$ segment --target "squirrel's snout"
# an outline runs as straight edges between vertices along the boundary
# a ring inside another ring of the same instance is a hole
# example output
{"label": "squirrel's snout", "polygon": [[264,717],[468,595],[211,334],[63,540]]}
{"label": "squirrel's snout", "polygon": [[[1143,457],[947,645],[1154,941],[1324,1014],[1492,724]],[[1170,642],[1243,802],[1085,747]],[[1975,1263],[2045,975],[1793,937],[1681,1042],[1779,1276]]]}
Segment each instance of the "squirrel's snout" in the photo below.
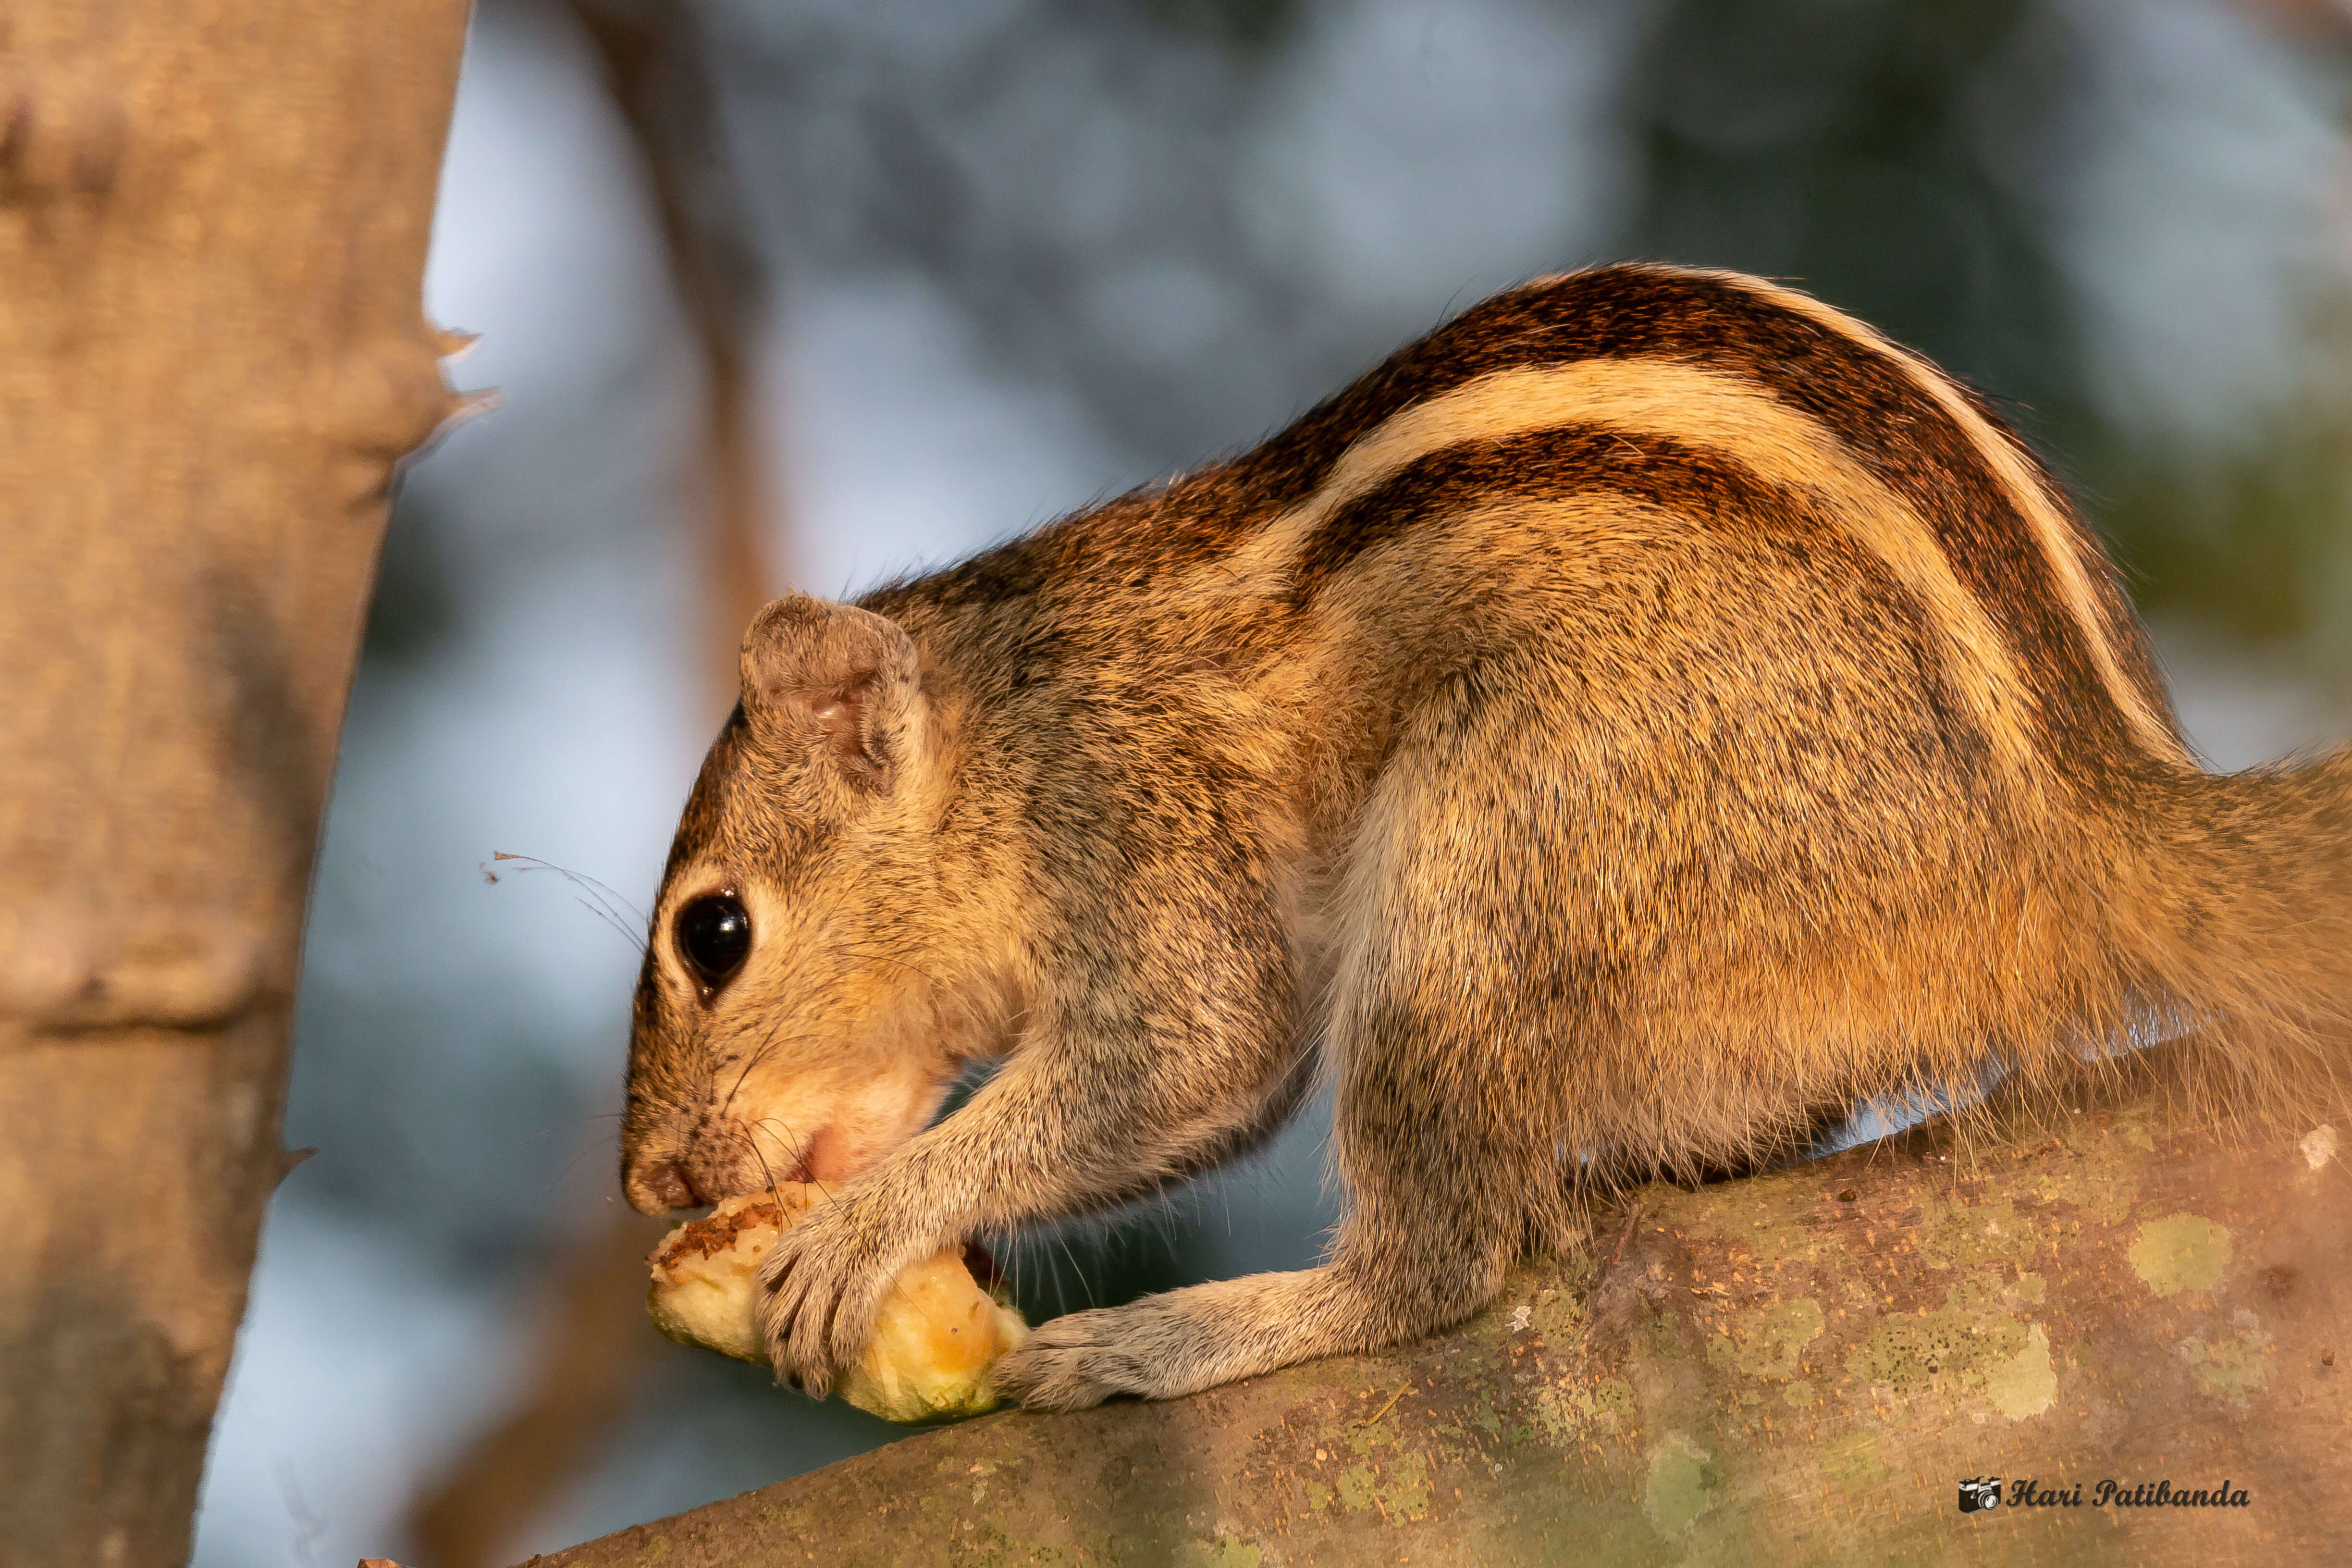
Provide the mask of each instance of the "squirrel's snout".
{"label": "squirrel's snout", "polygon": [[716,1201],[697,1189],[685,1165],[674,1158],[663,1158],[640,1165],[634,1165],[624,1175],[625,1193],[631,1205],[641,1213],[656,1215]]}

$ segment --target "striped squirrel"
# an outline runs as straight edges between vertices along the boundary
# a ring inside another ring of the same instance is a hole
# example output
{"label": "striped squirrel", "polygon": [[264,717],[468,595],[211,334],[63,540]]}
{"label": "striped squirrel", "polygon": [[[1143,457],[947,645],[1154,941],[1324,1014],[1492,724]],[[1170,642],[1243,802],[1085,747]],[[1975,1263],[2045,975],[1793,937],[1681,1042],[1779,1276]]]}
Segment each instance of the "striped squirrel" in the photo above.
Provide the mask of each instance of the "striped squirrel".
{"label": "striped squirrel", "polygon": [[[658,1212],[801,1175],[838,1187],[767,1261],[762,1319],[779,1370],[816,1394],[851,1361],[895,1271],[957,1237],[1137,1199],[1258,1145],[1328,1072],[1349,1210],[1321,1267],[1201,1285],[1045,1323],[1001,1368],[1002,1386],[1037,1408],[1181,1394],[1312,1357],[1370,1350],[1440,1329],[1486,1303],[1523,1248],[1575,1247],[1591,1196],[1627,1183],[1786,1159],[1873,1096],[1974,1089],[1990,1061],[2019,1085],[2054,1089],[2101,1068],[2116,1042],[2194,1026],[2188,1056],[2211,1104],[2293,1115],[2333,1102],[2352,941],[2352,752],[2300,768],[2206,774],[2186,747],[2147,640],[2097,541],[1983,399],[1862,324],[1798,292],[1737,275],[1628,265],[1547,279],[1489,300],[1412,344],[1256,448],[842,605],[795,594],[761,610],[742,643],[740,700],[700,770],[668,860],[635,1005],[622,1172],[631,1203]],[[1000,1057],[1002,1068],[954,1113],[929,1125],[964,1063]]]}

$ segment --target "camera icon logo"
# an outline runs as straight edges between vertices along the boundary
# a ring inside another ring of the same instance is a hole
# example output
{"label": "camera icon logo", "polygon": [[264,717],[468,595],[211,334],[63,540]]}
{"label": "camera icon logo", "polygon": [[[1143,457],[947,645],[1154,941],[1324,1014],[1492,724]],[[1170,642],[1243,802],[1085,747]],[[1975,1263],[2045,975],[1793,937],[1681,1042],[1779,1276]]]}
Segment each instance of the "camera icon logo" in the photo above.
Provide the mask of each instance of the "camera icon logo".
{"label": "camera icon logo", "polygon": [[1998,1477],[1979,1477],[1960,1480],[1958,1490],[1958,1505],[1960,1512],[1970,1513],[1996,1509],[2000,1505],[2001,1479]]}

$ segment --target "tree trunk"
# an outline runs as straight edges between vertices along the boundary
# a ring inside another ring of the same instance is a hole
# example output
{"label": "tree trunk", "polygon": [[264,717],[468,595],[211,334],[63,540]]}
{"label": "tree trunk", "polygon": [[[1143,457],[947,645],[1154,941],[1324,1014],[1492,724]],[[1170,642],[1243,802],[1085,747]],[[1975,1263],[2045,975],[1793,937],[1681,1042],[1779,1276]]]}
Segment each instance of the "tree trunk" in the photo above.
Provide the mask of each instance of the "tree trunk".
{"label": "tree trunk", "polygon": [[335,0],[258,8],[227,0],[15,0],[0,16],[0,1534],[11,1564],[162,1564],[184,1561],[207,1434],[243,1306],[263,1205],[282,1172],[278,1126],[307,883],[394,465],[453,410],[436,363],[446,345],[420,315],[422,272],[466,18],[464,0]]}
{"label": "tree trunk", "polygon": [[[926,1435],[776,1486],[531,1562],[539,1568],[765,1568],[788,1564],[1294,1564],[2014,1563],[2242,1564],[2352,1561],[2352,1461],[2341,1354],[2352,1351],[2352,1198],[2333,1131],[2230,1139],[2173,1121],[2157,1082],[2143,1073],[2135,1092],[1984,1144],[1941,1124],[1760,1177],[1690,1190],[1652,1185],[1601,1217],[1587,1257],[1520,1269],[1497,1302],[1463,1328],[1384,1357],[1333,1359],[1169,1404],[1117,1405],[1071,1416],[1005,1414]],[[2104,1480],[2130,1497],[2227,1489],[2222,1507],[2101,1501]],[[2000,1477],[2002,1506],[1961,1513],[1959,1482]],[[2066,1500],[2029,1504],[2020,1484]]]}

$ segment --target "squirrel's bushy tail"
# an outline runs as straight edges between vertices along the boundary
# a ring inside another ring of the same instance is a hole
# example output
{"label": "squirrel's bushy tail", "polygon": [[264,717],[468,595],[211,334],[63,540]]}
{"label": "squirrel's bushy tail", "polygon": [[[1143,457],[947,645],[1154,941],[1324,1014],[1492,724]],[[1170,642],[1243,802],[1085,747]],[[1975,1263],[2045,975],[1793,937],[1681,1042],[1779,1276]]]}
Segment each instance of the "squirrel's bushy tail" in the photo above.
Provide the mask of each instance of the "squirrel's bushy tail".
{"label": "squirrel's bushy tail", "polygon": [[2309,763],[2273,764],[2231,774],[2177,773],[2144,791],[2127,833],[2148,848],[2134,887],[2107,912],[2108,936],[2131,971],[2131,988],[2156,1033],[2180,1032],[2174,1074],[2201,1111],[2305,1127],[2342,1113],[2352,1096],[2352,746]]}

